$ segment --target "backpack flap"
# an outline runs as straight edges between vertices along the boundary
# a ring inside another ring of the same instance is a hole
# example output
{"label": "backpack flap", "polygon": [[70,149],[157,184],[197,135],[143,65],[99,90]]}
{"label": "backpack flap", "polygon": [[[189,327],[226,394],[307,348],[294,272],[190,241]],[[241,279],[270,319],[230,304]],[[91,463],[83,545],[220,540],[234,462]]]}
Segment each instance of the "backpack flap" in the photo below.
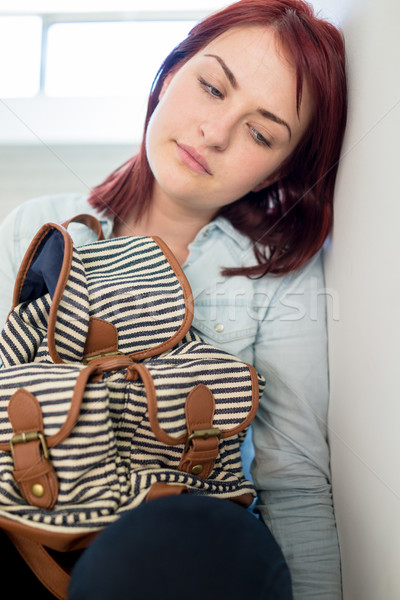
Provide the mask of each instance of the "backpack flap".
{"label": "backpack flap", "polygon": [[[162,353],[177,344],[185,335],[190,328],[193,312],[193,300],[190,286],[178,262],[167,246],[158,238],[133,236],[100,241],[79,248],[79,255],[85,270],[90,300],[90,330],[85,353],[85,359],[93,359],[99,355],[119,352],[128,355],[137,360]],[[107,342],[112,336],[111,330],[102,332],[103,327],[113,328],[116,336],[113,350]]]}
{"label": "backpack flap", "polygon": [[25,534],[31,539],[57,550],[66,550],[84,540],[89,532],[98,531],[116,519],[121,505],[128,496],[130,488],[118,450],[108,389],[104,382],[95,377],[96,366],[53,365],[46,363],[31,363],[0,370],[0,526],[6,530]]}
{"label": "backpack flap", "polygon": [[[252,367],[219,349],[199,341],[192,341],[180,345],[162,355],[128,367],[127,379],[132,381],[126,413],[133,411],[144,386],[148,409],[148,429],[143,420],[130,443],[131,471],[136,479],[132,484],[138,491],[148,485],[150,479],[174,485],[183,484],[196,493],[203,493],[229,498],[246,494],[254,494],[252,484],[244,479],[242,469],[240,447],[246,429],[254,418],[265,382]],[[138,456],[142,464],[136,466],[140,473],[132,466]],[[152,434],[156,438],[150,443]],[[121,430],[127,426],[122,424]]]}
{"label": "backpack flap", "polygon": [[[71,236],[63,226],[49,223],[41,228],[29,247],[19,270],[14,292],[13,307],[0,339],[0,355],[6,367],[27,362],[51,360],[55,363],[74,363],[104,355],[121,353],[129,355],[137,360],[161,353],[177,344],[189,330],[193,314],[193,300],[190,286],[177,260],[167,246],[159,238],[141,237],[128,237],[97,241],[78,248],[74,247]],[[80,215],[79,219],[86,224],[85,215]]]}
{"label": "backpack flap", "polygon": [[60,225],[49,223],[42,227],[32,241],[21,264],[14,288],[13,307],[0,338],[0,354],[5,366],[46,359],[47,353],[54,363],[82,361],[89,324],[89,299],[85,272],[80,258],[66,229]]}

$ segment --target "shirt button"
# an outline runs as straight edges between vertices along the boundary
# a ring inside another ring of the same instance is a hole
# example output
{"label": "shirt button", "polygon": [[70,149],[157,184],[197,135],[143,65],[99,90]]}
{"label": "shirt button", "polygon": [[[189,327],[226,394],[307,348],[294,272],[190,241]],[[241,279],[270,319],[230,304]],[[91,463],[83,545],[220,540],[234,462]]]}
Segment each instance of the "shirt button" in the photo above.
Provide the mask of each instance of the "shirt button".
{"label": "shirt button", "polygon": [[203,234],[204,237],[208,237],[209,233],[210,233],[209,230],[205,230]]}
{"label": "shirt button", "polygon": [[218,333],[222,333],[224,330],[224,325],[221,323],[219,323],[215,325],[215,331]]}

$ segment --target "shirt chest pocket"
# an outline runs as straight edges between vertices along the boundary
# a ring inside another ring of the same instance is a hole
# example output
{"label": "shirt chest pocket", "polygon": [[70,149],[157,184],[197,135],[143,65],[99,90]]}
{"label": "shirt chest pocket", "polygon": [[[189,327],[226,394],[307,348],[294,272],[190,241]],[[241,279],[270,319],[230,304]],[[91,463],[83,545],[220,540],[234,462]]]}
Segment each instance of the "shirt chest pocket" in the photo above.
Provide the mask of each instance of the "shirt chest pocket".
{"label": "shirt chest pocket", "polygon": [[247,362],[252,362],[253,352],[253,348],[257,333],[257,321],[249,315],[248,305],[228,304],[220,305],[212,303],[201,302],[196,304],[192,326],[204,341],[238,357]]}

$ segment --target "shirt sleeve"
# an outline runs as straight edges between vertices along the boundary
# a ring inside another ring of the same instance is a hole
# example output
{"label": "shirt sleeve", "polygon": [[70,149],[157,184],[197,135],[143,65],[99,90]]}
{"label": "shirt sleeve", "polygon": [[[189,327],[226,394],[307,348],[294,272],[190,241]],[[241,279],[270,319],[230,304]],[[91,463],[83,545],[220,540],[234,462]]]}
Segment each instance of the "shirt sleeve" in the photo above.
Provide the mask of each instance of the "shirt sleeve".
{"label": "shirt sleeve", "polygon": [[264,312],[255,349],[255,368],[266,377],[266,387],[252,428],[255,451],[252,472],[258,494],[258,510],[262,519],[268,526],[280,545],[290,568],[292,579],[294,600],[338,600],[342,597],[339,550],[332,499],[327,428],[328,394],[328,371],[326,309],[326,297],[321,254],[319,254],[297,273],[286,277]]}
{"label": "shirt sleeve", "polygon": [[[3,221],[0,225],[0,330],[3,328],[12,304],[12,300],[15,281],[21,262],[33,238],[43,224],[49,222],[62,223],[68,219],[82,213],[92,214],[100,220],[105,237],[111,237],[113,224],[111,220],[102,216],[88,204],[87,197],[81,194],[65,193],[34,198],[23,203],[14,209]],[[95,241],[96,236],[90,229],[78,223],[72,223],[68,230],[77,246]]]}
{"label": "shirt sleeve", "polygon": [[19,216],[19,211],[17,208],[5,218],[0,226],[0,330],[3,328],[12,305],[14,285],[17,273],[21,260],[18,226]]}

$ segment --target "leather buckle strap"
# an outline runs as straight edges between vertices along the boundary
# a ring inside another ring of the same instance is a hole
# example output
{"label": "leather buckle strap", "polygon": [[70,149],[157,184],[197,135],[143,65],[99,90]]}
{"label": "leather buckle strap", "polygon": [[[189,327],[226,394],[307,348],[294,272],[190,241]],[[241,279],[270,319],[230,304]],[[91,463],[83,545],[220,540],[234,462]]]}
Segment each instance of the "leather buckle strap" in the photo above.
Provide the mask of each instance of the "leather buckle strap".
{"label": "leather buckle strap", "polygon": [[184,452],[187,452],[193,440],[198,438],[207,439],[210,437],[215,436],[220,439],[222,431],[217,428],[209,428],[207,429],[200,429],[195,431],[188,436],[184,448]]}
{"label": "leather buckle strap", "polygon": [[35,432],[25,432],[18,434],[16,434],[11,438],[10,443],[11,453],[14,461],[15,458],[14,447],[17,444],[23,443],[25,444],[34,441],[39,441],[41,445],[42,451],[45,459],[48,460],[49,458],[49,453],[46,442],[44,434],[39,431]]}
{"label": "leather buckle strap", "polygon": [[58,495],[58,479],[51,461],[45,437],[41,408],[37,398],[26,389],[20,388],[11,397],[8,408],[8,414],[14,433],[10,441],[10,447],[14,463],[13,476],[19,487],[21,494],[28,503],[39,508],[50,509],[54,506]]}
{"label": "leather buckle strap", "polygon": [[215,406],[215,399],[210,389],[203,384],[199,384],[190,392],[186,400],[185,412],[188,434],[182,456],[179,466],[179,470],[203,478],[207,478],[213,470],[219,451],[219,439],[221,435],[221,431],[213,426],[213,422]]}

